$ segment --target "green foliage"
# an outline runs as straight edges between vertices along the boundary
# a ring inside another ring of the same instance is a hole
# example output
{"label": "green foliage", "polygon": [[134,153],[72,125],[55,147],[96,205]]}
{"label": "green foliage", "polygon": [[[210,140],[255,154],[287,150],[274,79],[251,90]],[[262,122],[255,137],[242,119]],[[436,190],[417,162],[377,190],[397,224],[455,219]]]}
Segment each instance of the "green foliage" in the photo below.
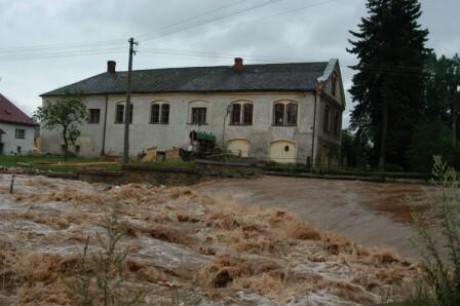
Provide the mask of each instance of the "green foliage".
{"label": "green foliage", "polygon": [[346,167],[365,169],[368,162],[371,149],[369,138],[365,134],[353,133],[347,129],[343,129],[342,132],[342,158],[346,158],[347,163]]}
{"label": "green foliage", "polygon": [[76,93],[68,93],[56,102],[45,101],[43,106],[38,108],[33,117],[36,120],[41,121],[42,127],[51,130],[57,128],[61,128],[62,137],[64,142],[63,149],[65,156],[67,157],[69,149],[69,145],[75,146],[76,141],[80,135],[79,126],[84,122],[87,117],[86,105],[83,100],[82,96]]}
{"label": "green foliage", "polygon": [[406,154],[411,141],[411,136],[417,125],[423,108],[423,71],[424,59],[428,51],[424,46],[427,39],[428,31],[421,28],[417,21],[421,15],[421,8],[418,0],[367,0],[368,17],[362,19],[359,25],[359,31],[349,31],[353,37],[350,41],[351,47],[348,51],[358,57],[359,63],[352,67],[356,72],[350,92],[356,105],[351,114],[351,127],[360,133],[369,135],[373,144],[373,162],[383,169],[386,162],[406,167],[408,163]]}
{"label": "green foliage", "polygon": [[448,58],[443,55],[439,57],[433,52],[431,52],[427,60],[425,66],[425,72],[426,76],[425,83],[425,116],[427,120],[434,121],[440,121],[451,127],[450,125],[452,116],[451,111],[452,101],[455,100],[457,104],[460,103],[460,94],[457,90],[457,86],[460,85],[460,58],[457,54],[451,58]]}
{"label": "green foliage", "polygon": [[[413,215],[418,235],[416,242],[422,254],[424,271],[426,272],[427,280],[428,285],[432,288],[436,303],[431,304],[445,306],[456,305],[460,305],[460,196],[459,192],[460,178],[454,168],[447,166],[442,160],[440,156],[434,157],[433,175],[435,186],[439,187],[442,192],[436,200],[431,202],[430,213],[414,213]],[[442,245],[429,229],[432,228],[433,222],[439,222],[441,234],[445,243]],[[447,252],[447,259],[443,256]]]}
{"label": "green foliage", "polygon": [[421,123],[416,131],[413,132],[411,146],[408,151],[411,169],[423,172],[429,172],[433,165],[433,155],[449,156],[449,160],[451,163],[453,156],[453,152],[451,142],[451,132],[447,126],[442,122],[438,120]]}
{"label": "green foliage", "polygon": [[75,301],[75,305],[87,306],[98,305],[110,306],[117,305],[139,305],[144,295],[141,290],[133,291],[128,290],[124,285],[124,280],[126,269],[125,261],[127,254],[127,250],[120,250],[117,246],[126,233],[126,228],[119,220],[117,208],[115,204],[112,214],[106,219],[106,237],[97,234],[97,238],[101,251],[94,253],[90,255],[88,251],[89,237],[87,238],[83,252],[80,256],[80,260],[76,266],[76,275],[73,282],[66,282],[69,289],[69,295]]}

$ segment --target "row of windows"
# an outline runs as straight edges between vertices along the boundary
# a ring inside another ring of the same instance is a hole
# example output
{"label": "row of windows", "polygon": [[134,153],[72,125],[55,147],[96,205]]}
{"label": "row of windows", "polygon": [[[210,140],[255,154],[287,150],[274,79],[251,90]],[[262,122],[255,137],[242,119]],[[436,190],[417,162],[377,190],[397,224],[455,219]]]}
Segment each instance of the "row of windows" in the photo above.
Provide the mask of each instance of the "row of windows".
{"label": "row of windows", "polygon": [[[292,126],[297,125],[298,110],[298,106],[297,102],[287,101],[278,102],[273,105],[273,115],[272,124],[278,126]],[[252,125],[254,109],[253,104],[249,102],[235,102],[237,103],[232,103],[228,109],[228,115],[230,115],[230,125]],[[163,103],[155,103],[151,105],[150,114],[150,124],[169,124],[170,108],[170,104],[161,102]],[[191,107],[189,124],[200,125],[207,124],[207,107],[203,106]],[[124,104],[117,104],[115,112],[115,123],[124,123]],[[100,123],[100,109],[89,109],[88,123]],[[129,120],[132,124],[133,116],[133,104],[130,105]],[[325,125],[329,125],[328,121]]]}

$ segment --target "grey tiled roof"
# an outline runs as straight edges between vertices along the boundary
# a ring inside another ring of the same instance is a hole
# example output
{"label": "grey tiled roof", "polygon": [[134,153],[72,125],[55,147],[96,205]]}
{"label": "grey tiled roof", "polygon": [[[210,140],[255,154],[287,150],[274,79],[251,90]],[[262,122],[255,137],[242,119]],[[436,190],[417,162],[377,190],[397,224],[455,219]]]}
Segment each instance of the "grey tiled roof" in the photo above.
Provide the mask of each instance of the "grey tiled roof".
{"label": "grey tiled roof", "polygon": [[[328,62],[311,63],[270,64],[252,65],[245,65],[242,71],[238,72],[228,66],[181,68],[175,68],[133,71],[132,88],[133,93],[187,92],[209,92],[256,91],[311,91],[315,89],[319,78],[324,74]],[[58,89],[42,94],[42,96],[58,96],[70,92],[80,91],[85,94],[126,94],[127,80],[127,72],[106,73],[106,72]]]}

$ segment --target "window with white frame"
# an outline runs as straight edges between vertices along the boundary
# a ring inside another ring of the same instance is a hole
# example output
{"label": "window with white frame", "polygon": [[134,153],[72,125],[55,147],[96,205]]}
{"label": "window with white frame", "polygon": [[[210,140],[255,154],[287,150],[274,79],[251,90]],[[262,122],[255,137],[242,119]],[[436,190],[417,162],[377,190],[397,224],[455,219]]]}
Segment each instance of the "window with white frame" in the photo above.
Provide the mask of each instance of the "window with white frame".
{"label": "window with white frame", "polygon": [[190,101],[188,104],[188,122],[189,124],[198,125],[204,125],[208,124],[208,119],[210,115],[209,110],[209,104],[207,101],[199,100],[193,100],[195,101]]}
{"label": "window with white frame", "polygon": [[298,108],[298,104],[293,101],[279,101],[273,104],[273,125],[282,126],[293,126],[297,125]]}
{"label": "window with white frame", "polygon": [[156,102],[151,105],[151,109],[150,122],[152,124],[169,124],[169,120],[170,106],[167,102]]}
{"label": "window with white frame", "polygon": [[198,125],[202,125],[206,124],[206,120],[207,108],[205,107],[192,107],[192,114],[191,123],[194,124]]}
{"label": "window with white frame", "polygon": [[18,139],[25,139],[25,129],[17,129],[19,128],[15,129],[15,138]]}
{"label": "window with white frame", "polygon": [[100,122],[100,109],[89,109],[88,122],[88,123],[92,124],[96,124]]}
{"label": "window with white frame", "polygon": [[[115,123],[124,123],[124,115],[125,103],[120,103],[116,105],[115,116]],[[133,117],[133,106],[134,105],[130,104],[129,121],[129,123],[132,123]]]}
{"label": "window with white frame", "polygon": [[253,104],[249,102],[241,101],[243,102],[233,102],[231,105],[231,116],[230,125],[252,125],[253,117]]}

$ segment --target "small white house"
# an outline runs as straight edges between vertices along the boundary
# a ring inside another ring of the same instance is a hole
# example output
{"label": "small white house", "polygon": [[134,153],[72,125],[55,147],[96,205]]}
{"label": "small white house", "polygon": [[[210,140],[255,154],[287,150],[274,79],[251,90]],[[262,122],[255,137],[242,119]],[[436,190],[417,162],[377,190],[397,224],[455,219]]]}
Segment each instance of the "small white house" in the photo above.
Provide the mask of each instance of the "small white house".
{"label": "small white house", "polygon": [[[242,58],[236,58],[232,66],[178,68],[133,71],[130,119],[130,155],[134,156],[148,148],[155,147],[160,151],[174,148],[186,148],[190,145],[192,132],[211,134],[216,138],[217,145],[239,156],[284,163],[306,163],[315,166],[337,167],[340,159],[341,128],[342,114],[345,108],[344,92],[338,60],[334,59],[327,62],[250,65],[243,65]],[[44,103],[55,103],[67,92],[78,92],[84,94],[89,114],[88,122],[81,129],[82,133],[78,141],[80,155],[93,156],[101,154],[121,155],[123,151],[125,105],[127,84],[127,72],[116,72],[114,61],[109,61],[106,72],[41,95]],[[59,130],[42,129],[41,134],[42,152],[61,153],[62,142]]]}
{"label": "small white house", "polygon": [[37,125],[34,121],[0,93],[0,154],[12,155],[32,151],[34,148],[35,133]]}

